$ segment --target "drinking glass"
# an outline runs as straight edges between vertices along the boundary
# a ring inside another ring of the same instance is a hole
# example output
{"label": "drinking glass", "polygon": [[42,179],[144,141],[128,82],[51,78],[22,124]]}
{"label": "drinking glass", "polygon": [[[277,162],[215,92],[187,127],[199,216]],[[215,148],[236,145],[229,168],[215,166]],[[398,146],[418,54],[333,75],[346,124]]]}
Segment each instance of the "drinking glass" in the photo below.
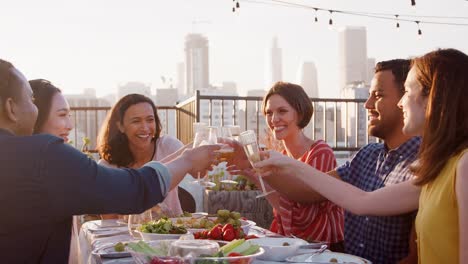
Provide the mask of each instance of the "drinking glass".
{"label": "drinking glass", "polygon": [[136,232],[136,230],[140,225],[148,222],[152,220],[152,214],[151,209],[147,210],[141,214],[133,214],[128,216],[128,228],[130,235],[137,239],[141,239],[140,235]]}
{"label": "drinking glass", "polygon": [[[257,162],[261,161],[260,152],[257,141],[255,132],[251,130],[248,130],[241,133],[240,134],[239,138],[244,148],[244,150],[253,168],[253,164]],[[269,192],[267,192],[262,178],[258,170],[256,168],[255,170],[258,176],[262,191],[262,194],[261,194],[255,197],[258,198],[264,197],[274,192],[273,190]]]}
{"label": "drinking glass", "polygon": [[227,125],[229,126],[224,126],[229,129],[231,134],[231,139],[233,139],[239,141],[239,136],[241,132],[241,130],[240,126],[236,125]]}
{"label": "drinking glass", "polygon": [[[222,148],[217,151],[219,154],[219,161],[222,162],[227,162],[232,158],[234,157],[234,148],[226,144],[221,147]],[[232,126],[223,126],[222,128],[221,126],[221,131],[220,136],[223,138],[231,139],[232,140],[234,139],[232,135]],[[233,185],[237,185],[239,183],[237,182],[232,180],[233,175],[229,174],[231,173],[226,173],[227,178],[224,179],[220,181],[220,183]]]}
{"label": "drinking glass", "polygon": [[[205,124],[201,123],[194,123],[194,127],[195,135],[194,140],[193,147],[198,147],[203,145],[216,144],[217,142],[217,134],[218,132],[217,127],[207,126]],[[205,179],[200,178],[200,174],[198,171],[197,175],[197,179],[192,182],[200,185],[204,187],[214,187],[216,184]]]}

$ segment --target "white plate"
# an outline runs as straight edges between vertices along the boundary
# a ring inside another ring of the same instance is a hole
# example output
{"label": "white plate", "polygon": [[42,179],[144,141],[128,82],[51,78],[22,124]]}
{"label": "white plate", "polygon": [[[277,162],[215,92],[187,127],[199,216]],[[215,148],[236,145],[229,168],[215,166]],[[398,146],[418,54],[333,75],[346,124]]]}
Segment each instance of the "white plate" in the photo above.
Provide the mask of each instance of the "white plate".
{"label": "white plate", "polygon": [[[311,260],[306,262],[305,260],[311,256],[311,254],[306,254],[298,255],[286,258],[286,262],[303,263],[327,264],[342,263],[366,264],[373,264],[367,260],[360,257],[348,254],[332,252],[323,252],[323,253],[313,256]],[[334,258],[337,262],[331,262]]]}
{"label": "white plate", "polygon": [[[116,243],[108,243],[110,244],[106,244],[96,249],[92,252],[92,254],[98,255],[102,258],[122,258],[131,257],[131,256],[130,252],[126,251],[126,248],[125,251],[119,252],[115,251],[114,247]],[[128,241],[124,242],[122,243],[128,243]]]}
{"label": "white plate", "polygon": [[[306,241],[298,238],[278,237],[263,237],[261,238],[252,239],[248,240],[253,244],[256,244],[260,246],[265,249],[265,253],[258,257],[259,259],[273,261],[284,261],[288,257],[296,254],[300,246],[309,244]],[[283,244],[287,243],[287,245]]]}

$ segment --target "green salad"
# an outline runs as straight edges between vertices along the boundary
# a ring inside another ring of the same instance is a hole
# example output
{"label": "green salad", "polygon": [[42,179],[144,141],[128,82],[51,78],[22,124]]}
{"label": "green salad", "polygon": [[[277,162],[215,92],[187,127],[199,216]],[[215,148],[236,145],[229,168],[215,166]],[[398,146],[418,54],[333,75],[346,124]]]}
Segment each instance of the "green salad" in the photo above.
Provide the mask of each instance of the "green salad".
{"label": "green salad", "polygon": [[183,226],[174,225],[171,220],[170,220],[166,218],[162,218],[156,221],[151,221],[141,225],[139,228],[140,231],[146,233],[168,234],[186,234],[187,232],[186,228]]}

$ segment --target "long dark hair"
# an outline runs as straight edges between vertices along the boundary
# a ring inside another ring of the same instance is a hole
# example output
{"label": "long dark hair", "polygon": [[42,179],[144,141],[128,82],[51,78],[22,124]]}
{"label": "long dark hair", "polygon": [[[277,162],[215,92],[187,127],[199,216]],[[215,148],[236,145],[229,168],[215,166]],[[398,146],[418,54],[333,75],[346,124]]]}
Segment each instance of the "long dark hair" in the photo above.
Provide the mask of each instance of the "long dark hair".
{"label": "long dark hair", "polygon": [[441,49],[425,54],[424,56],[413,59],[412,65],[417,71],[417,78],[422,87],[422,96],[428,97],[428,103],[426,111],[426,117],[423,135],[423,140],[420,147],[419,156],[419,163],[411,168],[418,177],[417,184],[422,185],[426,184],[434,180],[440,173],[449,159],[468,147],[468,56],[462,52],[454,49]]}
{"label": "long dark hair", "polygon": [[38,117],[34,127],[33,134],[41,133],[43,127],[49,116],[51,108],[51,104],[53,96],[58,93],[61,93],[61,90],[53,85],[50,81],[43,79],[37,79],[33,80],[30,80],[29,83],[33,92],[34,98],[34,103],[38,109]]}
{"label": "long dark hair", "polygon": [[102,158],[111,164],[121,167],[129,167],[135,160],[129,148],[128,137],[119,130],[117,124],[118,122],[123,123],[123,119],[126,112],[130,106],[140,103],[149,103],[153,109],[156,126],[155,136],[154,134],[153,142],[159,138],[162,128],[160,120],[158,116],[156,107],[153,101],[149,98],[140,94],[129,94],[120,99],[112,108],[107,117],[102,127],[98,137],[98,151]]}

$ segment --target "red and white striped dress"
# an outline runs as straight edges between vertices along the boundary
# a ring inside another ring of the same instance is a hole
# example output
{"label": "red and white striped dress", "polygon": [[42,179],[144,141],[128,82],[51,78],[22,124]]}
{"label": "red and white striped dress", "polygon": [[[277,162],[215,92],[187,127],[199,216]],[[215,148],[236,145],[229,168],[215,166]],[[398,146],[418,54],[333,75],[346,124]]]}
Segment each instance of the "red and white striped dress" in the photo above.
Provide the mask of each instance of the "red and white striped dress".
{"label": "red and white striped dress", "polygon": [[[271,231],[287,236],[293,235],[308,241],[321,241],[331,243],[336,243],[344,240],[344,213],[342,208],[329,201],[309,204],[300,203],[289,200],[285,196],[280,196],[279,203],[280,211],[274,211],[274,219],[271,226]],[[336,161],[332,149],[322,140],[317,140],[311,147],[309,151],[302,156],[299,160],[308,164],[321,171],[326,172],[333,170],[336,166]]]}

